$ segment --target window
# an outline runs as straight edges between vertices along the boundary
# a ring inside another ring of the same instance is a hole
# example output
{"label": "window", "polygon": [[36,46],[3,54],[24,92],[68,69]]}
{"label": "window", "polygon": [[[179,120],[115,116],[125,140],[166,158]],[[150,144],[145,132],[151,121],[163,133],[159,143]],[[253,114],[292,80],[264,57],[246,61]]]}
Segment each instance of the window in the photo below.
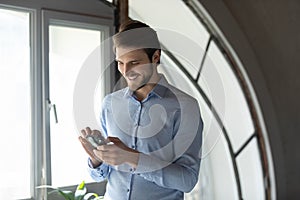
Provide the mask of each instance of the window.
{"label": "window", "polygon": [[55,103],[58,123],[56,123],[55,115],[51,115],[51,124],[50,128],[51,134],[51,165],[52,185],[61,186],[75,185],[79,183],[83,180],[90,183],[92,180],[86,170],[87,154],[82,150],[80,142],[76,139],[80,133],[74,122],[73,109],[73,94],[77,76],[88,57],[96,48],[100,46],[101,38],[101,31],[97,30],[92,30],[84,28],[78,28],[54,25],[49,25],[49,81],[50,95],[52,103]]}
{"label": "window", "polygon": [[245,98],[238,81],[235,77],[231,68],[224,56],[217,46],[214,41],[212,41],[208,50],[207,54],[202,70],[200,78],[198,82],[200,86],[209,97],[214,105],[218,114],[221,118],[228,132],[230,139],[231,139],[234,151],[237,151],[249,137],[254,133],[254,129],[253,124],[251,117]]}
{"label": "window", "polygon": [[0,155],[1,159],[0,172],[1,181],[0,190],[0,199],[17,199],[30,197],[30,181],[31,177],[30,173],[31,159],[30,155],[31,151],[31,112],[30,89],[30,13],[21,11],[14,11],[0,8],[0,89],[1,93],[0,104],[2,108],[0,114],[1,123],[2,125],[0,145]]}
{"label": "window", "polygon": [[99,129],[99,108],[101,104],[101,97],[105,95],[105,90],[99,90],[95,85],[100,84],[100,87],[105,87],[110,82],[106,83],[102,76],[103,69],[109,67],[105,65],[104,61],[109,59],[104,53],[103,48],[105,48],[104,41],[109,35],[109,27],[98,23],[106,23],[106,21],[96,17],[86,16],[61,12],[44,10],[43,12],[44,22],[44,66],[45,94],[44,98],[48,106],[45,114],[46,127],[45,134],[48,139],[45,144],[50,150],[45,152],[47,158],[45,162],[48,178],[47,183],[59,187],[75,185],[83,181],[88,183],[93,181],[87,172],[87,154],[83,150],[78,138],[80,134],[80,130],[88,126],[94,129]]}
{"label": "window", "polygon": [[[83,64],[89,56],[95,54],[94,48],[102,46],[96,53],[98,61],[91,64],[101,70],[97,76],[92,71],[88,72],[94,75],[93,80],[99,88],[93,88],[91,102],[98,102],[90,106],[93,120],[98,121],[95,110],[99,110],[101,99],[110,89],[111,74],[115,72],[107,64],[113,61],[110,50],[103,52],[101,48],[110,48],[110,44],[99,45],[114,32],[114,8],[107,2],[88,0],[84,2],[80,0],[64,0],[54,3],[50,0],[35,0],[31,1],[5,1],[0,3],[0,90],[2,94],[0,101],[2,108],[0,115],[2,124],[2,138],[0,142],[0,154],[2,162],[0,168],[1,185],[0,190],[0,199],[45,199],[47,194],[45,190],[35,188],[41,185],[52,185],[63,186],[78,185],[83,179],[87,182],[91,181],[86,171],[87,157],[78,140],[77,120],[74,124],[73,103],[74,82],[78,82]],[[58,124],[56,124],[53,112],[55,107],[57,107]],[[62,10],[65,12],[57,12],[52,10]],[[107,70],[102,73],[103,67]],[[102,79],[98,78],[102,75]]]}

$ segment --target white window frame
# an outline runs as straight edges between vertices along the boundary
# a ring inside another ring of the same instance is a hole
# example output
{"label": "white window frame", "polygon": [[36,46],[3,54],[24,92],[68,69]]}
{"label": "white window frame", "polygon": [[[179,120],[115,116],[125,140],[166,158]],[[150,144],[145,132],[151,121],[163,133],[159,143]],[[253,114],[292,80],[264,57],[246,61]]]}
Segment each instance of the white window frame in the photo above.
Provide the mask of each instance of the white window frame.
{"label": "white window frame", "polygon": [[[43,0],[22,1],[16,0],[2,0],[0,3],[0,8],[16,11],[27,12],[30,16],[30,80],[31,130],[31,139],[30,184],[30,189],[31,199],[47,199],[47,195],[46,190],[40,189],[36,189],[37,186],[51,184],[51,175],[49,157],[50,159],[49,138],[50,134],[48,130],[50,121],[48,109],[46,103],[46,99],[49,85],[47,81],[48,71],[46,71],[46,63],[48,52],[44,51],[47,46],[43,45],[43,41],[45,38],[44,32],[48,16],[55,18],[64,19],[71,19],[65,16],[74,17],[71,21],[81,22],[85,23],[87,18],[94,24],[102,24],[106,29],[104,32],[104,37],[108,37],[113,34],[115,30],[114,25],[114,13],[115,8],[107,2],[103,0],[87,0],[83,1],[79,0],[63,0],[59,1]],[[104,81],[106,84],[104,94],[111,92],[114,79],[115,68],[105,72],[106,79]],[[49,10],[50,15],[43,15],[43,10]],[[109,57],[114,56],[109,53],[104,56]]]}

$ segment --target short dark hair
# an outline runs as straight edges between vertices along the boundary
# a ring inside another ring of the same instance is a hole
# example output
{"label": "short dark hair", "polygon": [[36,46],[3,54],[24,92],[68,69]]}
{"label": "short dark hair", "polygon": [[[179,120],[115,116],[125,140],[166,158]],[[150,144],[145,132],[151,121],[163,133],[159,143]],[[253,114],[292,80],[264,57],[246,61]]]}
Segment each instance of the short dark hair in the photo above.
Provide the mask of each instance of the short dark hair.
{"label": "short dark hair", "polygon": [[117,47],[133,47],[139,49],[143,49],[146,53],[150,61],[152,61],[153,54],[158,50],[161,51],[161,49],[157,34],[155,30],[153,29],[148,25],[142,22],[135,20],[129,20],[120,25],[119,32],[113,36],[114,47],[114,51]]}

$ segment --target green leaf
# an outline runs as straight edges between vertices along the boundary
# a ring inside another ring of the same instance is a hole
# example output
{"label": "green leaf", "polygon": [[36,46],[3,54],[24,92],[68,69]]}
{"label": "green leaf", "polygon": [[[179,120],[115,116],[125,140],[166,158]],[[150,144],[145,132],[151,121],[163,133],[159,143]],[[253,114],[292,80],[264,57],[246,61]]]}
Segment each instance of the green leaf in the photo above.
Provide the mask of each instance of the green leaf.
{"label": "green leaf", "polygon": [[93,200],[98,198],[98,194],[94,193],[89,193],[84,196],[84,200],[88,200],[89,199],[93,196],[96,198],[92,198]]}
{"label": "green leaf", "polygon": [[85,182],[83,180],[82,183],[78,185],[77,190],[82,190],[85,186]]}
{"label": "green leaf", "polygon": [[70,191],[63,191],[59,189],[60,190],[56,190],[66,199],[64,200],[74,200],[74,196],[72,192]]}
{"label": "green leaf", "polygon": [[81,200],[83,199],[85,194],[86,194],[87,190],[85,186],[85,182],[83,180],[82,183],[78,185],[76,190],[75,193],[74,198],[75,196],[75,200]]}
{"label": "green leaf", "polygon": [[65,200],[74,200],[74,195],[72,191],[64,191],[59,189],[55,189],[53,190],[49,192],[48,191],[48,195],[50,195],[54,193],[57,193],[64,197]]}
{"label": "green leaf", "polygon": [[104,199],[104,197],[102,196],[97,196],[99,195],[95,193],[91,193],[85,194],[87,193],[87,189],[83,180],[77,187],[75,193],[74,193],[71,191],[64,191],[56,187],[51,186],[47,185],[38,186],[37,188],[39,189],[42,188],[48,188],[53,189],[52,191],[48,192],[48,196],[49,195],[53,193],[57,193],[63,196],[65,200],[89,200],[89,199],[93,200],[97,200]]}
{"label": "green leaf", "polygon": [[99,200],[104,199],[104,196],[100,196],[98,197],[97,197],[94,199],[92,200]]}

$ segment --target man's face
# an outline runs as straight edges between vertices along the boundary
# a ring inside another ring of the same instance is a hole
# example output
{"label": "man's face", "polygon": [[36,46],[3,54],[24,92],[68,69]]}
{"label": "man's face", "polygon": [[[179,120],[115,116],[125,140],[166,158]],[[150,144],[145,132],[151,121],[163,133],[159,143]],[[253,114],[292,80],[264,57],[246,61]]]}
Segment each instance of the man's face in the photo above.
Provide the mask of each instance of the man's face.
{"label": "man's face", "polygon": [[150,61],[145,51],[141,49],[134,50],[130,51],[128,49],[122,48],[116,48],[116,60],[118,63],[118,69],[122,75],[123,75],[127,82],[128,86],[130,90],[135,91],[141,88],[147,84],[150,80],[153,74],[154,67],[152,63]]}

